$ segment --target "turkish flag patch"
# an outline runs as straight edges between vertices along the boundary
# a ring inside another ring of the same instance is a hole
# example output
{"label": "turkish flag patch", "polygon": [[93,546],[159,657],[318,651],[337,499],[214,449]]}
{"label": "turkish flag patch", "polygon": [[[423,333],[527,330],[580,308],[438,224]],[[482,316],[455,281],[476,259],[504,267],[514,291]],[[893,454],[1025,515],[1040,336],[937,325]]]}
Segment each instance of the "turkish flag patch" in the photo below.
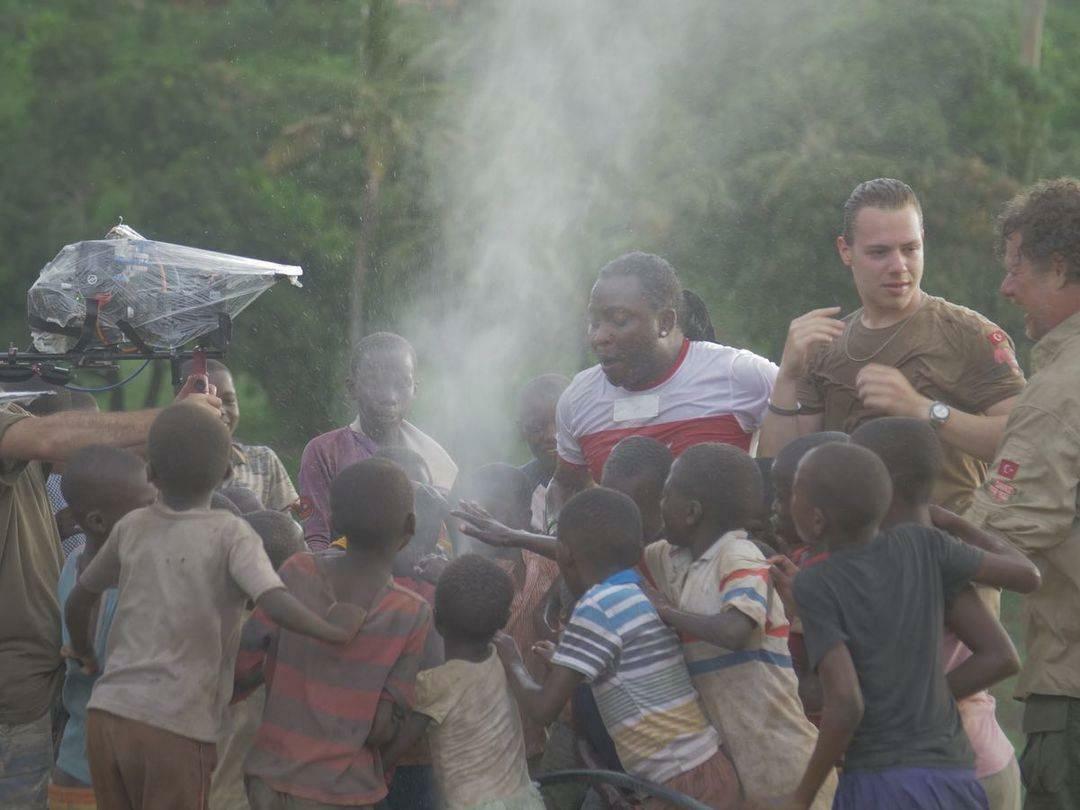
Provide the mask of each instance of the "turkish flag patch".
{"label": "turkish flag patch", "polygon": [[1020,465],[1013,461],[1006,459],[1002,459],[999,463],[997,470],[997,474],[1002,478],[1009,480],[1013,480],[1020,469]]}

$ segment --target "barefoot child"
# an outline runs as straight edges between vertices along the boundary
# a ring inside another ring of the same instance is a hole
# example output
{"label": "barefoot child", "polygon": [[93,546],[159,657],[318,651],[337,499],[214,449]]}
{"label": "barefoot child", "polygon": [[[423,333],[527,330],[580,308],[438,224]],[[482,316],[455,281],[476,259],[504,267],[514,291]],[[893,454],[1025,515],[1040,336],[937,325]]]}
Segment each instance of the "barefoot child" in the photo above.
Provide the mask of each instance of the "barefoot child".
{"label": "barefoot child", "polygon": [[[674,463],[664,488],[662,507],[666,539],[652,544],[645,549],[645,563],[661,593],[655,603],[661,618],[679,632],[690,674],[712,724],[718,729],[747,794],[764,796],[793,791],[809,759],[818,734],[803,712],[787,644],[789,625],[779,598],[771,587],[768,562],[744,529],[761,512],[763,483],[756,463],[743,451],[730,445],[703,444],[689,448]],[[835,775],[830,774],[813,805],[816,810],[829,810],[835,790]]]}
{"label": "barefoot child", "polygon": [[394,555],[409,542],[414,530],[413,487],[400,467],[389,460],[370,458],[346,467],[335,477],[329,492],[331,525],[348,539],[346,551],[295,554],[281,569],[282,579],[312,611],[323,613],[345,603],[363,612],[366,618],[358,634],[342,647],[330,647],[283,627],[260,609],[246,625],[236,673],[239,690],[261,672],[266,676],[266,703],[263,720],[245,764],[249,800],[254,810],[333,805],[373,808],[388,795],[379,748],[393,736],[393,716],[413,706],[415,679],[430,626],[430,609],[420,596],[395,584],[392,574]]}
{"label": "barefoot child", "polygon": [[238,517],[209,507],[212,493],[226,472],[230,446],[228,430],[218,416],[206,409],[182,402],[164,409],[151,426],[148,442],[151,481],[161,493],[158,502],[125,515],[73,588],[65,612],[74,651],[91,673],[96,667],[89,634],[91,613],[102,592],[118,586],[116,613],[109,635],[107,664],[91,695],[87,717],[87,751],[97,804],[111,809],[181,806],[198,810],[206,807],[220,721],[229,698],[242,612],[249,598],[284,624],[328,641],[341,642],[352,636],[352,617],[341,611],[342,628],[308,611],[288,593],[268,560],[257,535]]}
{"label": "barefoot child", "polygon": [[802,541],[829,551],[829,557],[798,573],[794,580],[794,599],[804,627],[810,664],[820,675],[825,703],[816,747],[797,789],[784,800],[784,807],[809,808],[834,763],[845,757],[834,807],[841,810],[870,807],[902,810],[987,810],[987,797],[974,775],[972,755],[941,662],[941,639],[946,604],[970,581],[1027,592],[1038,586],[1038,573],[1031,565],[1006,555],[985,552],[938,531],[909,523],[878,533],[891,504],[892,484],[881,459],[861,446],[826,444],[809,452],[798,466],[793,490],[792,515]]}
{"label": "barefoot child", "polygon": [[[592,488],[573,497],[562,509],[558,531],[559,568],[578,601],[552,658],[551,670],[540,685],[529,675],[514,644],[499,647],[512,686],[520,702],[535,720],[547,724],[557,716],[580,683],[589,682],[626,773],[668,786],[716,808],[737,807],[741,791],[731,762],[719,747],[719,735],[709,723],[690,680],[676,634],[662,622],[640,587],[641,577],[635,568],[641,557],[642,526],[639,511],[628,496],[603,488]],[[663,807],[657,800],[647,800],[645,807]]]}
{"label": "barefoot child", "polygon": [[[974,752],[976,776],[986,791],[991,810],[1019,810],[1021,802],[1020,773],[1012,745],[996,720],[996,702],[985,688],[1019,671],[1019,659],[1007,634],[980,596],[998,602],[1000,594],[994,589],[983,589],[980,595],[969,587],[955,598],[946,618],[943,659],[964,728]],[[893,499],[884,527],[913,522],[928,528],[935,525],[931,518],[936,514],[939,527],[975,544],[972,533],[976,529],[955,516],[930,506],[932,491],[940,476],[943,460],[941,445],[933,428],[922,420],[888,417],[869,421],[852,434],[851,441],[872,451],[886,464],[893,484]],[[972,684],[969,670],[979,667],[979,658],[988,659],[982,684]],[[970,624],[974,613],[976,636],[974,641],[958,638]],[[1023,559],[1020,552],[1000,543],[999,550]],[[981,637],[988,638],[987,650],[973,647]]]}
{"label": "barefoot child", "polygon": [[[61,482],[62,493],[73,520],[85,536],[85,545],[71,554],[65,562],[59,581],[59,599],[62,610],[79,575],[100,551],[117,521],[130,512],[152,504],[158,494],[148,480],[145,461],[126,451],[106,446],[90,446],[76,453],[68,460]],[[63,704],[68,716],[49,788],[49,806],[58,810],[86,810],[96,807],[86,750],[86,723],[87,703],[97,676],[85,674],[75,661],[68,660],[62,695]],[[93,649],[98,661],[105,662],[109,631],[116,608],[117,591],[112,587],[102,595],[94,630]],[[65,622],[62,628],[64,644],[70,646],[70,635]]]}
{"label": "barefoot child", "polygon": [[392,762],[398,751],[406,750],[426,730],[444,808],[454,810],[493,806],[506,810],[544,810],[544,801],[530,781],[526,760],[526,750],[519,710],[510,692],[503,668],[492,644],[493,636],[508,622],[515,589],[508,575],[491,561],[477,555],[465,555],[450,563],[440,578],[436,590],[435,623],[445,642],[446,663],[418,674],[416,704],[401,733],[386,752],[386,759]]}

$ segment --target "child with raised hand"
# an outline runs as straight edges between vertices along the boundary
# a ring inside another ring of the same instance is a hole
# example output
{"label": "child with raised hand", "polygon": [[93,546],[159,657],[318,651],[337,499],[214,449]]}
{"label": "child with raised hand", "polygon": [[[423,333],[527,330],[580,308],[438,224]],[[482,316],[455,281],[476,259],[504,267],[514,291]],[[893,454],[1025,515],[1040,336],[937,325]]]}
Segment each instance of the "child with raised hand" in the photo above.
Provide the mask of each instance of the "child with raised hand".
{"label": "child with raised hand", "polygon": [[[74,454],[68,461],[61,480],[62,494],[73,519],[85,536],[85,545],[67,558],[60,576],[58,594],[62,610],[79,575],[100,551],[116,523],[128,513],[153,503],[157,492],[148,480],[145,461],[126,451],[106,446],[90,446]],[[87,809],[96,807],[86,749],[86,723],[87,705],[97,675],[84,673],[74,660],[68,660],[61,701],[68,714],[49,788],[49,806],[55,808]],[[116,610],[117,591],[114,587],[102,594],[94,625],[92,645],[96,657],[104,663],[110,627]],[[62,626],[63,642],[67,648],[71,643],[66,621]]]}
{"label": "child with raised hand", "polygon": [[474,810],[482,807],[503,810],[542,810],[545,803],[529,778],[521,720],[492,640],[509,619],[515,590],[508,574],[493,562],[469,553],[448,564],[436,587],[435,624],[445,643],[446,663],[418,674],[416,704],[397,737],[384,751],[385,762],[392,763],[399,753],[410,748],[421,735],[427,732],[444,809],[449,810]]}
{"label": "child with raised hand", "polygon": [[379,749],[394,735],[393,717],[413,706],[415,680],[431,623],[430,610],[423,598],[393,582],[392,569],[395,554],[410,541],[415,528],[412,485],[400,467],[386,459],[369,458],[344,468],[334,479],[329,494],[331,524],[347,538],[347,550],[295,554],[281,567],[281,578],[309,609],[322,613],[346,603],[367,616],[358,634],[340,648],[321,644],[284,626],[259,608],[246,626],[235,675],[239,694],[262,673],[266,683],[266,703],[263,719],[245,764],[249,802],[255,810],[330,805],[369,807],[380,803],[388,793]]}
{"label": "child with raised hand", "polygon": [[[264,686],[260,685],[243,699],[230,705],[223,720],[217,747],[217,764],[213,772],[209,800],[210,810],[248,810],[249,804],[244,783],[243,764],[261,722],[266,699]],[[260,537],[265,551],[275,571],[279,571],[283,564],[295,554],[307,551],[302,529],[290,516],[282,512],[267,510],[259,510],[244,515],[244,519]],[[245,611],[245,619],[251,615],[251,611]]]}
{"label": "child with raised hand", "polygon": [[809,452],[798,465],[793,489],[792,516],[802,541],[830,552],[825,558],[794,577],[794,600],[803,623],[810,664],[820,675],[825,703],[816,747],[797,789],[773,805],[807,809],[841,755],[845,762],[833,806],[839,810],[870,807],[901,810],[987,810],[987,797],[974,775],[972,755],[941,662],[941,641],[945,607],[969,581],[1026,592],[1038,586],[1038,573],[1027,563],[1005,554],[987,552],[957,540],[940,531],[909,523],[878,533],[892,503],[892,483],[882,460],[864,447],[828,443]]}
{"label": "child with raised hand", "polygon": [[[541,685],[530,676],[512,639],[500,635],[499,648],[512,686],[520,703],[538,723],[551,723],[581,683],[588,681],[626,772],[681,792],[715,808],[737,807],[741,798],[738,778],[702,708],[700,699],[692,684],[676,634],[662,622],[640,586],[641,576],[636,569],[641,556],[642,524],[637,508],[629,497],[609,489],[594,488],[575,495],[562,509],[558,530],[559,568],[578,600],[552,658],[550,671]],[[646,800],[645,807],[663,807],[663,802]]]}
{"label": "child with raised hand", "polygon": [[110,808],[205,807],[221,719],[229,694],[243,608],[249,598],[281,623],[325,640],[340,643],[352,637],[359,622],[354,610],[335,609],[337,626],[304,608],[285,588],[268,560],[257,535],[240,519],[224,511],[209,509],[211,495],[228,469],[229,434],[218,415],[195,404],[181,403],[162,410],[151,426],[148,441],[150,480],[161,492],[158,502],[124,516],[71,591],[65,611],[73,650],[89,673],[97,668],[89,633],[92,614],[102,592],[118,586],[116,611],[109,637],[107,662],[88,703],[87,750],[94,789],[99,805]]}
{"label": "child with raised hand", "polygon": [[[1019,810],[1021,802],[1020,773],[1012,745],[996,720],[996,703],[986,688],[1019,671],[1019,659],[1010,638],[995,616],[1000,595],[997,590],[967,588],[954,598],[946,614],[946,630],[943,642],[942,661],[962,722],[975,756],[975,773],[986,792],[991,810]],[[939,478],[943,463],[942,449],[934,428],[921,420],[891,417],[871,420],[853,433],[850,441],[873,451],[885,464],[893,484],[893,500],[883,525],[885,529],[905,522],[930,527],[937,525],[968,542],[1015,556],[1016,560],[1028,563],[1021,553],[1011,546],[982,533],[963,520],[930,505],[932,491]],[[994,611],[982,600],[992,603]]]}
{"label": "child with raised hand", "polygon": [[[679,632],[689,671],[711,723],[718,729],[746,793],[765,797],[794,790],[814,748],[817,732],[804,715],[787,644],[789,625],[780,599],[771,586],[769,564],[746,530],[762,510],[762,479],[757,465],[744,451],[729,445],[703,444],[689,448],[674,462],[664,488],[662,506],[666,539],[645,548],[645,563],[660,592],[651,594],[661,619]],[[829,774],[813,805],[816,810],[828,810],[835,791],[835,775]]]}

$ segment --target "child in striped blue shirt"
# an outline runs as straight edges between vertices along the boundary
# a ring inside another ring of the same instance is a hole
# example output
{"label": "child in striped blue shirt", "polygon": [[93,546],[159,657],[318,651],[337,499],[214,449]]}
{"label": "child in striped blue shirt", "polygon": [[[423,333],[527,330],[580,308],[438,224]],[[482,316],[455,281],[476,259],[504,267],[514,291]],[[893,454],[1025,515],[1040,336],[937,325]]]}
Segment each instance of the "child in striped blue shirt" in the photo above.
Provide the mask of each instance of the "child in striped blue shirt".
{"label": "child in striped blue shirt", "polygon": [[[510,682],[524,710],[536,721],[547,725],[558,715],[580,683],[589,683],[623,766],[629,774],[672,788],[716,808],[738,807],[741,791],[732,763],[720,746],[719,735],[706,718],[698,695],[691,683],[678,638],[662,621],[642,590],[636,567],[641,555],[642,524],[638,509],[627,495],[595,487],[572,497],[560,514],[557,555],[561,572],[579,601],[551,657],[551,670],[541,686],[526,671],[517,647],[505,633],[496,638]],[[664,806],[646,801],[645,807]]]}

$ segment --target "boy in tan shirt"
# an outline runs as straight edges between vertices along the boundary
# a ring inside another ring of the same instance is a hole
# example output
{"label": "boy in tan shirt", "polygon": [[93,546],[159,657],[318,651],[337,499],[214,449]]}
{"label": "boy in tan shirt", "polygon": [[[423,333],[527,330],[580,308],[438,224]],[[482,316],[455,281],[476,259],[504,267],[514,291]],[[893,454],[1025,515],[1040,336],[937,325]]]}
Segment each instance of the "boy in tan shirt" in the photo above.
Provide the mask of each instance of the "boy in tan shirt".
{"label": "boy in tan shirt", "polygon": [[89,643],[91,616],[100,592],[118,585],[118,604],[108,643],[108,661],[88,703],[87,752],[98,806],[113,808],[206,807],[220,721],[232,692],[232,676],[243,609],[249,598],[282,625],[330,642],[342,643],[353,636],[362,618],[346,606],[336,604],[327,621],[306,609],[288,593],[268,559],[257,534],[238,517],[209,508],[211,495],[225,474],[229,456],[229,433],[223,422],[208,411],[182,403],[163,410],[151,427],[148,444],[151,480],[160,491],[160,501],[124,517],[74,587],[65,609],[74,652],[88,672],[98,668]]}

